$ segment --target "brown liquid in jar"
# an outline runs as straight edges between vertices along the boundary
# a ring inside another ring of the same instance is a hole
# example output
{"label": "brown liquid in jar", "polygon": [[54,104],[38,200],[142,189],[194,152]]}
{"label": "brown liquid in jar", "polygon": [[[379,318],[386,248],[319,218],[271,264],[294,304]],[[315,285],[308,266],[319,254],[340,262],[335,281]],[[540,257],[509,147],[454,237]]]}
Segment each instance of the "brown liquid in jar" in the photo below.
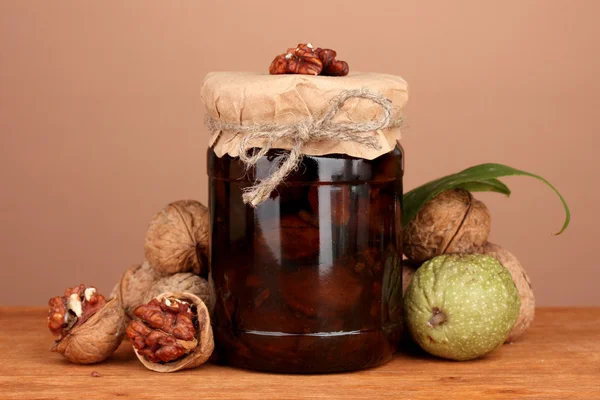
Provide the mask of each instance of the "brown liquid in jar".
{"label": "brown liquid in jar", "polygon": [[391,359],[402,328],[401,206],[403,165],[403,152],[400,147],[371,161],[343,155],[305,156],[299,168],[280,185],[270,198],[256,208],[244,205],[241,191],[277,167],[285,150],[272,150],[249,172],[238,159],[226,155],[219,159],[210,148],[208,152],[208,168],[210,179],[211,243],[211,274],[218,295],[213,321],[217,353],[229,365],[265,371],[295,373],[316,373],[355,370],[379,365]]}

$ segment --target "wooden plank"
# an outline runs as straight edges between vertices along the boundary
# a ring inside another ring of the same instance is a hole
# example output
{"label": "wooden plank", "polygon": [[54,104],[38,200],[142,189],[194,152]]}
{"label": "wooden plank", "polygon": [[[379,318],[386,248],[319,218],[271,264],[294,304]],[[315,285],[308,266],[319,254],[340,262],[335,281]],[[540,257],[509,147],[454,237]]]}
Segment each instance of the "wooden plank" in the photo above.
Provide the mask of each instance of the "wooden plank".
{"label": "wooden plank", "polygon": [[[162,398],[177,399],[253,399],[257,398],[314,399],[336,398],[353,399],[436,399],[600,399],[600,308],[539,308],[535,324],[523,341],[503,346],[499,351],[483,359],[469,362],[451,362],[430,357],[413,346],[404,346],[392,362],[378,368],[351,373],[323,375],[280,375],[255,372],[208,364],[198,369],[170,374],[160,374],[146,370],[135,357],[128,342],[124,342],[116,354],[104,363],[88,366],[73,365],[48,350],[53,339],[45,327],[45,310],[38,308],[0,308],[0,399],[108,399],[123,398],[146,399]],[[95,370],[101,377],[90,376]]]}

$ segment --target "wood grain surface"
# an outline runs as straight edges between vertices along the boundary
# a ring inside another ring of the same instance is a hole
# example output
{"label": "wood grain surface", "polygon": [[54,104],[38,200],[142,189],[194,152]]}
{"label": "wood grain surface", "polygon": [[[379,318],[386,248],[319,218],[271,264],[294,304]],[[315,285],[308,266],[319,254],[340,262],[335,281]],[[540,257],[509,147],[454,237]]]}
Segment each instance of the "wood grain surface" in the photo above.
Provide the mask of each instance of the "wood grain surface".
{"label": "wood grain surface", "polygon": [[57,354],[48,352],[53,338],[45,327],[45,308],[0,308],[0,399],[81,399],[85,400],[126,398],[137,399],[323,399],[327,398],[360,399],[562,399],[600,399],[600,308],[539,308],[534,326],[522,341],[507,345],[483,359],[467,362],[452,362],[433,358],[411,345],[405,345],[391,362],[381,367],[352,373],[321,375],[281,375],[261,373],[208,364],[194,370],[168,374],[162,374],[146,370],[134,355],[129,342],[124,342],[115,355],[104,363],[87,366],[72,365]]}

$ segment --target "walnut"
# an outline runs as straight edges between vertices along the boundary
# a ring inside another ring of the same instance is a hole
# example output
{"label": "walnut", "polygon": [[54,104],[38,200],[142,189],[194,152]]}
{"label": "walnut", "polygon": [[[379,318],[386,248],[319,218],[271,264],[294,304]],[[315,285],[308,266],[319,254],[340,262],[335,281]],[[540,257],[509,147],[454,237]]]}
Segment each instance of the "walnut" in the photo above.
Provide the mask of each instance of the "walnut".
{"label": "walnut", "polygon": [[156,281],[152,286],[146,295],[143,302],[137,304],[147,303],[160,294],[166,292],[180,292],[193,294],[201,299],[205,304],[211,314],[216,303],[216,295],[213,282],[209,279],[208,281],[192,273],[179,273],[174,275],[162,278]]}
{"label": "walnut", "polygon": [[48,304],[50,308],[48,315],[47,325],[51,332],[60,339],[66,336],[70,330],[83,324],[107,303],[103,295],[98,294],[96,288],[92,287],[87,288],[82,283],[80,285],[66,290],[63,296],[58,296],[50,299]]}
{"label": "walnut", "polygon": [[58,296],[50,299],[47,325],[51,332],[58,338],[52,346],[51,351],[60,353],[71,362],[81,364],[88,364],[102,361],[110,356],[119,346],[123,338],[125,327],[126,317],[118,300],[114,299],[108,302],[94,287],[87,287],[83,284],[66,290],[63,296]]}
{"label": "walnut", "polygon": [[535,313],[535,298],[530,280],[528,275],[523,267],[515,256],[507,250],[498,245],[488,242],[483,249],[483,254],[491,256],[497,259],[510,273],[519,293],[521,301],[519,316],[508,337],[505,342],[512,342],[524,335],[533,321]]}
{"label": "walnut", "polygon": [[407,226],[404,231],[404,243],[403,247],[404,253],[409,260],[417,262],[422,262],[442,254],[455,253],[471,253],[481,251],[488,239],[491,223],[491,215],[484,203],[473,198],[470,192],[460,189],[456,189],[443,192],[424,205],[415,217]]}
{"label": "walnut", "polygon": [[146,302],[147,296],[155,282],[160,278],[146,260],[144,263],[132,266],[124,272],[119,282],[113,291],[114,295],[119,301],[127,315],[131,318],[136,307]]}
{"label": "walnut", "polygon": [[277,56],[270,65],[269,71],[271,75],[282,74],[294,74],[315,75],[319,75],[323,68],[323,63],[315,53],[311,44],[300,44],[295,48],[288,49],[286,53]]}
{"label": "walnut", "polygon": [[142,305],[136,308],[135,314],[142,321],[132,321],[127,330],[127,333],[136,348],[138,353],[153,363],[175,361],[184,355],[198,344],[195,338],[194,316],[188,303],[177,301],[173,303],[165,299],[161,302],[155,299],[146,305]]}
{"label": "walnut", "polygon": [[272,62],[269,69],[270,74],[274,75],[279,74],[300,74],[313,75],[336,76],[344,76],[348,74],[349,70],[348,64],[344,61],[335,60],[337,54],[334,50],[320,48],[314,49],[311,44],[300,44],[295,48],[289,48],[286,53],[277,56]]}
{"label": "walnut", "polygon": [[153,217],[147,232],[144,245],[146,258],[157,274],[161,276],[166,276],[181,272],[192,272],[207,279],[208,273],[208,254],[209,214],[207,208],[199,202],[191,200],[184,200],[171,203]]}
{"label": "walnut", "polygon": [[112,298],[117,298],[121,304],[125,312],[130,318],[134,318],[134,310],[140,305],[148,302],[160,294],[167,291],[186,292],[193,294],[201,298],[206,304],[211,313],[216,302],[215,297],[214,285],[203,278],[190,272],[176,274],[164,277],[158,276],[146,260],[144,263],[130,267],[122,276],[120,281],[113,290]]}
{"label": "walnut", "polygon": [[190,293],[172,292],[167,292],[159,295],[148,303],[137,307],[134,313],[137,319],[130,323],[127,329],[127,334],[134,348],[136,355],[147,368],[159,372],[172,372],[182,369],[197,367],[207,361],[213,352],[214,346],[213,336],[208,309],[200,298]]}
{"label": "walnut", "polygon": [[323,68],[320,75],[331,76],[346,76],[349,72],[349,68],[348,64],[344,61],[336,60],[335,58],[337,55],[336,51],[328,49],[317,48],[314,52],[321,61],[323,65]]}
{"label": "walnut", "polygon": [[[505,341],[506,343],[513,342],[523,336],[530,326],[534,319],[535,313],[535,298],[529,276],[523,267],[515,256],[507,250],[498,245],[488,242],[479,252],[496,258],[510,273],[519,293],[521,301],[519,316],[509,335]],[[420,265],[412,263],[407,260],[403,260],[403,296],[415,272]]]}

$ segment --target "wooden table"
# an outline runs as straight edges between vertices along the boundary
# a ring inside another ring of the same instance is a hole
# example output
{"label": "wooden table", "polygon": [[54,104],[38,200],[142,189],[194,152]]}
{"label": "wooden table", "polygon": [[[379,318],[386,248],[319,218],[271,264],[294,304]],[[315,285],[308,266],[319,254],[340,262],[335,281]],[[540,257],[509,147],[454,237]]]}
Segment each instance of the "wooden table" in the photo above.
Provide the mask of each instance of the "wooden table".
{"label": "wooden table", "polygon": [[[524,340],[504,346],[484,359],[468,362],[451,362],[430,357],[412,345],[405,346],[392,362],[378,368],[353,373],[320,375],[279,375],[254,372],[207,364],[198,369],[169,374],[160,374],[146,370],[133,354],[129,342],[125,342],[110,360],[100,364],[84,366],[70,364],[57,354],[48,352],[52,337],[45,327],[45,308],[0,308],[0,399],[70,399],[87,400],[125,398],[138,399],[269,399],[317,399],[332,398],[355,399],[548,399],[600,399],[600,308],[539,308],[535,324]],[[93,377],[91,372],[97,372],[100,377]]]}

